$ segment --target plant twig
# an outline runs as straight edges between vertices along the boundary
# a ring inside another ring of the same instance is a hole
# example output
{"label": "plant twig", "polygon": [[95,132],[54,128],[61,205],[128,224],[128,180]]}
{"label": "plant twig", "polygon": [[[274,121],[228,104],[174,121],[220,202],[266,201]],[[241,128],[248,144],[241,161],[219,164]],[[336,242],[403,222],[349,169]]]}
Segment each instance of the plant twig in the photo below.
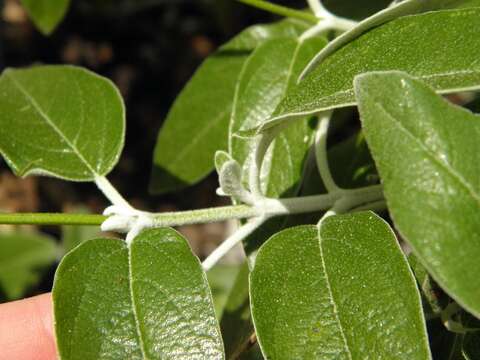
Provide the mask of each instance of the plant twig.
{"label": "plant twig", "polygon": [[264,10],[277,15],[293,18],[295,18],[313,23],[317,23],[318,21],[317,17],[314,15],[304,11],[298,10],[283,6],[271,3],[271,2],[263,0],[236,0],[242,3],[256,8]]}
{"label": "plant twig", "polygon": [[238,229],[228,238],[219,246],[206,258],[202,264],[203,269],[206,271],[210,270],[217,262],[237,244],[248,236],[259,227],[266,221],[266,217],[260,217],[244,225]]}
{"label": "plant twig", "polygon": [[327,145],[328,130],[332,113],[333,112],[329,111],[319,115],[319,124],[316,135],[315,142],[315,152],[317,167],[325,187],[328,192],[335,192],[339,190],[339,188],[335,182],[331,173],[328,160]]}
{"label": "plant twig", "polygon": [[0,213],[0,224],[13,224],[36,225],[97,225],[101,225],[107,218],[107,216],[92,214],[78,214],[56,213],[15,213],[11,214],[7,213]]}

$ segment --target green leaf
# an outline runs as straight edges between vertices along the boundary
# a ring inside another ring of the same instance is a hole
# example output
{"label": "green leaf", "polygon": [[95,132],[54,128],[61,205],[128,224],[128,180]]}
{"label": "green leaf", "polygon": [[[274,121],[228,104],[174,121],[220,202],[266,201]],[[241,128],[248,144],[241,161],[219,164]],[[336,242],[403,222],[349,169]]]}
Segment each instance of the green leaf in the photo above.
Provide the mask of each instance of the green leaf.
{"label": "green leaf", "polygon": [[480,329],[476,331],[468,333],[464,336],[462,346],[462,352],[466,360],[476,360],[480,358]]}
{"label": "green leaf", "polygon": [[344,33],[328,44],[312,61],[305,70],[304,74],[308,73],[316,67],[319,63],[342,47],[375,27],[379,26],[402,16],[411,15],[436,10],[448,8],[476,7],[480,6],[480,0],[408,0],[397,3],[397,5],[391,6],[377,13],[361,22],[351,30]]}
{"label": "green leaf", "polygon": [[479,155],[480,119],[467,110],[451,104],[436,94],[430,87],[401,72],[367,74],[357,78],[355,86],[365,134],[384,185],[388,208],[396,226],[427,270],[445,291],[464,307],[475,315],[480,316],[480,262],[480,225],[478,218],[480,207],[480,174],[478,170]]}
{"label": "green leaf", "polygon": [[424,320],[422,315],[420,299],[412,273],[391,229],[382,219],[369,212],[327,217],[320,226],[305,226],[288,229],[272,237],[259,251],[251,278],[250,292],[253,318],[259,342],[265,357],[273,359],[364,359],[374,354],[377,359],[430,359]]}
{"label": "green leaf", "polygon": [[422,265],[414,254],[409,254],[408,260],[417,281],[418,286],[422,296],[422,301],[425,315],[427,319],[439,316],[441,313],[448,305],[452,301],[450,297],[443,292],[435,281],[431,277],[424,266]]}
{"label": "green leaf", "polygon": [[226,360],[235,360],[248,348],[251,337],[254,333],[254,329],[251,317],[249,298],[248,283],[249,269],[246,261],[241,267],[238,273],[225,305],[220,324],[225,347]]}
{"label": "green leaf", "polygon": [[33,21],[35,25],[43,34],[48,35],[54,30],[64,17],[70,5],[70,0],[21,0],[22,4]]}
{"label": "green leaf", "polygon": [[53,294],[57,346],[62,360],[79,359],[190,359],[194,358],[223,359],[223,347],[207,280],[199,261],[192,253],[185,239],[172,229],[165,228],[145,231],[135,238],[129,249],[123,241],[114,239],[95,239],[82,244],[67,255],[62,261],[56,273]]}
{"label": "green leaf", "polygon": [[31,174],[49,175],[76,181],[90,181],[109,172],[117,162],[123,147],[125,128],[125,112],[122,99],[117,89],[109,80],[84,69],[70,66],[41,66],[18,70],[9,69],[3,72],[0,81],[0,152],[17,175],[24,176]]}
{"label": "green leaf", "polygon": [[232,288],[238,272],[239,272],[239,266],[235,265],[228,265],[218,264],[207,272],[207,277],[210,288],[212,293],[215,310],[218,319],[220,318],[223,312],[225,306],[228,300],[228,296]]}
{"label": "green leaf", "polygon": [[[355,105],[353,86],[353,78],[360,74],[373,71],[401,70],[425,81],[437,91],[444,93],[478,88],[480,84],[480,64],[477,50],[480,46],[480,28],[477,21],[480,16],[480,7],[470,9],[446,10],[399,18],[370,31],[344,46],[322,62],[295,88],[289,93],[276,110],[272,118],[263,125],[264,130],[286,120],[329,109]],[[458,41],[461,33],[462,41]]]}
{"label": "green leaf", "polygon": [[[246,174],[248,171],[249,161],[248,157],[256,139],[251,137],[239,137],[234,134],[246,128],[253,128],[261,125],[263,121],[271,115],[287,91],[295,82],[300,72],[312,57],[316,53],[326,44],[326,40],[322,38],[311,38],[301,42],[298,38],[280,38],[267,41],[256,49],[245,64],[239,77],[239,82],[235,96],[230,126],[229,145],[229,150],[232,157],[244,166]],[[312,143],[315,127],[306,118],[301,121],[285,129],[275,138],[264,160],[262,171],[263,190],[266,195],[272,197],[279,197],[294,194],[299,185],[299,181],[302,175],[304,159]]]}
{"label": "green leaf", "polygon": [[162,193],[178,189],[196,183],[210,173],[213,169],[213,160],[216,150],[227,150],[228,129],[234,95],[238,76],[247,58],[256,47],[268,39],[287,36],[297,36],[308,28],[308,24],[290,20],[286,20],[275,24],[254,26],[247,29],[223,46],[203,63],[176,99],[159,133],[154,153],[152,177],[149,190],[154,193]]}
{"label": "green leaf", "polygon": [[53,264],[57,257],[58,253],[55,241],[48,237],[37,234],[33,234],[13,233],[14,234],[0,234],[0,287],[10,301],[22,297],[31,286],[35,285],[39,282],[42,271]]}

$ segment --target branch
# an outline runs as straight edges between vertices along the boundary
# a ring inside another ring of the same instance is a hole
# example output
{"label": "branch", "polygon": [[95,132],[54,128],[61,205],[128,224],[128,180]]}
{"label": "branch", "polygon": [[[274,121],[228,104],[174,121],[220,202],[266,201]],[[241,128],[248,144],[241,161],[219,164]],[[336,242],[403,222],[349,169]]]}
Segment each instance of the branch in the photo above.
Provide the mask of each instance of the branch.
{"label": "branch", "polygon": [[107,216],[91,214],[76,214],[54,213],[18,213],[12,214],[4,213],[0,213],[0,224],[13,224],[36,225],[97,225],[101,225],[107,218]]}

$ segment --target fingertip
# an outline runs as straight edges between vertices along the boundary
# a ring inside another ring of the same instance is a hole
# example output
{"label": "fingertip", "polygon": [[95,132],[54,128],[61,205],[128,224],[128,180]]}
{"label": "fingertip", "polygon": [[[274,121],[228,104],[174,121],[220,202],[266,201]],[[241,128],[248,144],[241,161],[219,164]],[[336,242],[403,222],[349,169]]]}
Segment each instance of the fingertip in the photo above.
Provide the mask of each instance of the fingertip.
{"label": "fingertip", "polygon": [[9,360],[13,359],[20,360],[52,360],[57,359],[53,325],[53,314],[51,294],[44,294],[32,298],[16,301],[0,305],[0,350],[0,360]]}

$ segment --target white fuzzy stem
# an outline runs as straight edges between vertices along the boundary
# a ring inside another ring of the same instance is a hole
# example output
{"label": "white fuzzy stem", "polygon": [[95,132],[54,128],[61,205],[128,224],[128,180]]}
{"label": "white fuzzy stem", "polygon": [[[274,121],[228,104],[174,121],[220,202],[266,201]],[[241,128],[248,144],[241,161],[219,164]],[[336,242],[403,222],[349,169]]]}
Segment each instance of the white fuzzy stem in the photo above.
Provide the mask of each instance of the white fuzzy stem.
{"label": "white fuzzy stem", "polygon": [[328,161],[327,143],[328,131],[332,112],[331,111],[323,113],[319,117],[319,124],[316,135],[315,142],[315,153],[317,166],[322,180],[328,192],[330,193],[339,191],[340,189],[335,182],[331,173]]}
{"label": "white fuzzy stem", "polygon": [[259,217],[261,218],[256,218],[250,222],[244,225],[237,230],[219,246],[208,256],[202,264],[203,269],[207,271],[217,264],[220,259],[224,256],[236,245],[248,236],[266,221],[266,217]]}
{"label": "white fuzzy stem", "polygon": [[307,2],[311,10],[312,10],[316,17],[320,18],[323,17],[323,16],[327,10],[324,7],[320,0],[307,0]]}

